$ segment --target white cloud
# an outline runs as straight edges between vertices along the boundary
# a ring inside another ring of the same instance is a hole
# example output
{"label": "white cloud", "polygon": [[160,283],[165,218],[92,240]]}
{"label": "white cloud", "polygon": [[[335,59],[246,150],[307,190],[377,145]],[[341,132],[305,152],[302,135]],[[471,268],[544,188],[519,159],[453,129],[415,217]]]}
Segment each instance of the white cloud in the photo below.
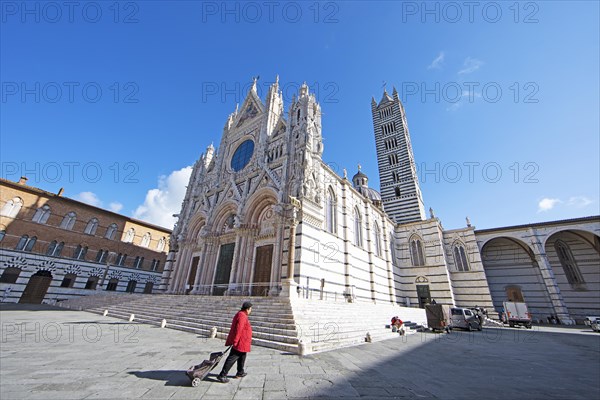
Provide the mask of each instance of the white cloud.
{"label": "white cloud", "polygon": [[93,206],[100,207],[101,207],[102,203],[101,201],[96,194],[92,192],[86,191],[87,192],[82,192],[75,196],[76,201],[77,200]]}
{"label": "white cloud", "polygon": [[464,62],[463,65],[463,69],[459,70],[457,74],[468,74],[477,71],[484,63],[483,61],[479,60],[469,57],[467,57]]}
{"label": "white cloud", "polygon": [[570,197],[566,204],[573,207],[579,208],[583,208],[593,203],[593,200],[590,199],[584,196],[572,196],[574,197]]}
{"label": "white cloud", "polygon": [[117,213],[123,208],[123,204],[122,204],[118,202],[111,202],[109,205],[110,212],[111,211]]}
{"label": "white cloud", "polygon": [[134,217],[172,230],[177,218],[171,216],[180,212],[181,206],[193,167],[189,166],[172,172],[168,177],[164,175],[159,177],[158,184],[158,188],[152,189],[147,192],[145,200],[143,204],[137,207],[133,214]]}
{"label": "white cloud", "polygon": [[562,202],[560,199],[552,198],[544,198],[538,202],[538,212],[544,212],[549,211],[555,207],[558,204]]}
{"label": "white cloud", "polygon": [[428,69],[441,69],[443,65],[442,65],[444,61],[445,55],[446,54],[442,51],[431,63],[427,68]]}

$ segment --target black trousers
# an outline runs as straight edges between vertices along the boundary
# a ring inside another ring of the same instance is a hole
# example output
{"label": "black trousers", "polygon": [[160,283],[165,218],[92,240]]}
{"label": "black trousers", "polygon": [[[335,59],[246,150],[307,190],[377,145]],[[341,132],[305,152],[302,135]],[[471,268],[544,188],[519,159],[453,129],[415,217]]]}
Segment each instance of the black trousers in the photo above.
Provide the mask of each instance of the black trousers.
{"label": "black trousers", "polygon": [[233,365],[237,360],[237,374],[244,374],[244,366],[247,353],[238,351],[232,348],[229,355],[226,360],[222,370],[219,376],[226,376],[229,371]]}

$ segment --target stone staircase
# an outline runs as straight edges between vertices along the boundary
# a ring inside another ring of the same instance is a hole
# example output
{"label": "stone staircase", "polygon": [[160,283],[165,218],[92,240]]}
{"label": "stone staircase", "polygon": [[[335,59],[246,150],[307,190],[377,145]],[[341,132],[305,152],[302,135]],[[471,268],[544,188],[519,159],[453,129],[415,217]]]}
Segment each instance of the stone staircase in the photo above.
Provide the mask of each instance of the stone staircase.
{"label": "stone staircase", "polygon": [[[371,341],[375,341],[398,338],[400,334],[392,332],[389,326],[391,318],[396,315],[404,320],[409,318],[417,320],[421,323],[426,324],[425,310],[420,309],[401,307],[387,303],[378,304],[358,302],[356,303],[334,302],[306,299],[299,299],[292,302],[292,307],[298,329],[299,338],[304,353],[311,353],[323,351],[365,343],[368,332]],[[418,326],[407,321],[411,326],[404,325],[410,335],[412,326]]]}
{"label": "stone staircase", "polygon": [[[115,294],[92,295],[60,302],[56,305],[67,308],[87,311],[102,315],[107,310],[109,316],[129,320],[131,314],[135,314],[135,322],[145,323],[160,326],[164,318],[167,323],[166,327],[194,333],[209,338],[212,327],[217,327],[217,338],[226,339],[229,332],[232,316],[239,311],[242,301],[249,300],[253,303],[253,310],[250,318],[253,329],[253,344],[276,349],[295,354],[307,354],[365,343],[368,332],[371,342],[399,337],[398,333],[393,333],[389,327],[391,317],[397,315],[404,320],[408,333],[420,323],[425,324],[426,320],[424,310],[397,306],[389,304],[330,302],[321,300],[293,299],[274,297],[225,297],[192,295],[140,294]],[[418,323],[410,323],[410,319]]]}
{"label": "stone staircase", "polygon": [[253,304],[253,311],[250,317],[253,329],[253,344],[298,354],[298,336],[288,299],[270,298],[257,298],[167,295],[158,294],[148,295],[137,294],[133,295],[124,294],[116,297],[96,296],[89,296],[85,299],[77,299],[60,302],[59,306],[102,314],[108,309],[108,316],[129,320],[131,314],[135,314],[135,321],[160,326],[164,318],[167,322],[166,327],[194,333],[209,338],[212,327],[217,327],[217,338],[226,339],[230,329],[232,319],[244,300],[250,300]]}

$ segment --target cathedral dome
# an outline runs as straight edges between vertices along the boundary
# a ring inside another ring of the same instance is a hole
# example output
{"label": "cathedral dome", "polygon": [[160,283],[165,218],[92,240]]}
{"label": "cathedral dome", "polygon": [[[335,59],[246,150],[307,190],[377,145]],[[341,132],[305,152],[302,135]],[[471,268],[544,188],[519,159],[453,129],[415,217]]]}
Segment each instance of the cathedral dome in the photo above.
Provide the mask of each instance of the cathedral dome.
{"label": "cathedral dome", "polygon": [[357,191],[365,197],[372,201],[376,205],[380,205],[382,200],[381,196],[379,192],[373,189],[368,187],[368,179],[367,175],[362,172],[360,164],[358,166],[358,172],[352,177],[353,186]]}

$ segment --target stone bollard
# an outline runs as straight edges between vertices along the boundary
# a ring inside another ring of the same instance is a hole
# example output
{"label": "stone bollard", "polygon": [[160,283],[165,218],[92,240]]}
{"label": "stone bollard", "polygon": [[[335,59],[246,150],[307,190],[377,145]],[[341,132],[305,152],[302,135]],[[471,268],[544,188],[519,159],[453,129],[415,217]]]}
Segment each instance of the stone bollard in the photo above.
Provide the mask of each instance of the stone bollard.
{"label": "stone bollard", "polygon": [[167,323],[166,319],[163,319],[161,323],[161,328],[165,328],[167,324]]}
{"label": "stone bollard", "polygon": [[371,343],[372,342],[372,338],[369,332],[368,331],[365,338],[365,342]]}
{"label": "stone bollard", "polygon": [[210,338],[212,339],[216,338],[217,332],[217,327],[212,327],[210,331]]}
{"label": "stone bollard", "polygon": [[133,314],[131,314],[129,318],[129,322],[133,322],[135,318],[135,315]]}
{"label": "stone bollard", "polygon": [[298,347],[298,355],[300,356],[304,356],[306,353],[306,343],[305,343],[301,340],[299,340]]}
{"label": "stone bollard", "polygon": [[108,310],[104,310],[103,315],[105,318],[108,314]]}

